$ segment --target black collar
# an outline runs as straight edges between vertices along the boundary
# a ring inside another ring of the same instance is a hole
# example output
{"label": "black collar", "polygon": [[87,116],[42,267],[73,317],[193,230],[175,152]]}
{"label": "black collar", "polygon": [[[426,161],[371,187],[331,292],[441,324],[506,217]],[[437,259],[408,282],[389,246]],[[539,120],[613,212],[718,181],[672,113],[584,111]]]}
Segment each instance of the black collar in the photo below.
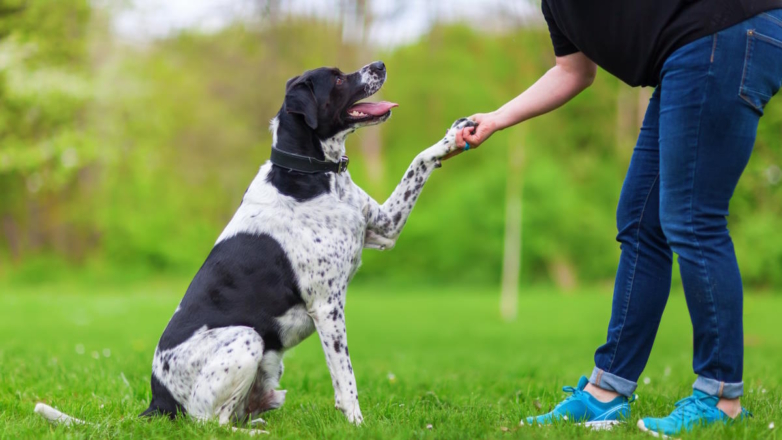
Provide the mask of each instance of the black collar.
{"label": "black collar", "polygon": [[322,173],[326,172],[341,173],[347,170],[349,162],[348,156],[342,156],[339,162],[324,161],[309,157],[283,151],[272,146],[270,159],[273,164],[283,168],[309,174]]}

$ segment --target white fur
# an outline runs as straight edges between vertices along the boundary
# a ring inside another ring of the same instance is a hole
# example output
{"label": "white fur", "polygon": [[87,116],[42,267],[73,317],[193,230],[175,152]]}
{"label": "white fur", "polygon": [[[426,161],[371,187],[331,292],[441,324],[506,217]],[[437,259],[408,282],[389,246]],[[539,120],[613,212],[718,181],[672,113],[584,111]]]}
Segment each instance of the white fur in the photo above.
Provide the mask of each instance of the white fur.
{"label": "white fur", "polygon": [[306,308],[302,306],[295,306],[290,309],[282,316],[276,319],[280,329],[281,339],[283,346],[287,348],[294,347],[309,336],[315,331],[314,323]]}
{"label": "white fur", "polygon": [[275,116],[270,122],[270,131],[272,135],[272,147],[276,146],[278,138],[277,130],[278,130],[279,125],[279,121],[278,117]]}
{"label": "white fur", "polygon": [[376,71],[370,68],[370,65],[368,65],[363,67],[360,71],[362,82],[365,87],[365,91],[368,96],[372,95],[378,91],[383,84],[385,80],[385,75],[382,79]]}
{"label": "white fur", "polygon": [[[290,260],[295,272],[305,306],[294,308],[277,320],[282,330],[284,348],[290,348],[312,333],[313,327],[318,332],[332,378],[336,405],[351,422],[359,424],[363,419],[358,403],[356,383],[348,351],[344,313],[347,285],[359,266],[363,246],[384,249],[393,247],[426,181],[441,159],[455,148],[455,134],[465,123],[456,123],[442,140],[417,156],[388,200],[381,206],[354,184],[347,172],[331,176],[331,192],[302,203],[280,193],[265,179],[272,165],[264,164],[249,188],[238,211],[218,239],[218,243],[239,233],[267,234],[278,242]],[[344,133],[324,142],[335,155],[344,151]],[[277,359],[266,362],[267,354],[261,364],[261,370],[272,376]],[[263,387],[265,393],[273,391],[276,384],[266,383]]]}
{"label": "white fur", "polygon": [[67,415],[59,411],[48,405],[39,402],[35,407],[34,411],[53,424],[61,424],[67,426],[74,424],[84,424],[85,422]]}
{"label": "white fur", "polygon": [[[444,156],[455,149],[455,133],[466,125],[466,120],[458,120],[441,141],[417,155],[389,199],[380,205],[353,183],[348,172],[330,175],[329,192],[303,202],[281,193],[266,179],[272,167],[270,161],[264,164],[249,187],[235,215],[217,239],[217,244],[240,233],[268,235],[278,242],[291,263],[304,305],[294,307],[277,319],[284,350],[293,347],[316,330],[321,340],[335,393],[335,404],[352,423],[360,424],[363,420],[358,400],[357,386],[348,350],[344,311],[347,286],[360,265],[362,248],[367,247],[385,249],[393,247],[428,178]],[[168,350],[157,350],[153,360],[153,373],[190,415],[203,420],[216,418],[223,424],[281,406],[287,393],[277,389],[283,371],[282,352],[264,351],[264,341],[252,327],[235,326],[209,329],[205,326],[196,331],[188,340]],[[344,141],[351,128],[323,142],[324,151],[330,160],[337,160],[345,151]],[[48,419],[72,423],[82,422],[42,407],[40,413]],[[362,69],[362,76],[370,89],[381,86],[383,81]],[[272,120],[273,140],[276,144],[278,123],[276,118]]]}
{"label": "white fur", "polygon": [[186,341],[168,350],[157,350],[153,360],[153,373],[192,417],[202,420],[217,418],[222,423],[228,423],[231,419],[244,417],[245,400],[256,377],[258,367],[263,355],[263,341],[256,331],[249,327],[235,326],[210,329],[203,326]]}
{"label": "white fur", "polygon": [[[388,200],[381,206],[354,184],[347,172],[331,175],[330,192],[303,202],[282,194],[266,180],[272,166],[269,161],[262,166],[247,191],[237,212],[219,237],[217,244],[240,233],[269,235],[280,244],[294,270],[304,305],[294,307],[277,319],[284,349],[292,348],[316,330],[320,338],[335,391],[335,404],[352,423],[360,424],[363,420],[358,401],[357,387],[348,349],[344,311],[347,286],[360,265],[362,248],[367,247],[385,249],[393,247],[426,181],[441,159],[455,148],[455,133],[465,125],[458,121],[442,140],[417,156]],[[264,343],[253,329],[245,327],[227,327],[210,330],[202,328],[187,341],[170,350],[156,354],[153,369],[155,375],[187,410],[197,418],[218,418],[221,423],[281,406],[286,392],[276,390],[282,371],[282,354],[271,350],[260,356]],[[167,379],[162,366],[176,355],[180,362],[197,362],[192,368],[187,365],[178,366],[186,373]],[[332,158],[344,152],[345,132],[323,142]],[[229,367],[229,374],[218,374],[220,384],[214,377],[204,376],[203,371],[222,371]],[[248,371],[254,364],[257,368],[257,375]]]}

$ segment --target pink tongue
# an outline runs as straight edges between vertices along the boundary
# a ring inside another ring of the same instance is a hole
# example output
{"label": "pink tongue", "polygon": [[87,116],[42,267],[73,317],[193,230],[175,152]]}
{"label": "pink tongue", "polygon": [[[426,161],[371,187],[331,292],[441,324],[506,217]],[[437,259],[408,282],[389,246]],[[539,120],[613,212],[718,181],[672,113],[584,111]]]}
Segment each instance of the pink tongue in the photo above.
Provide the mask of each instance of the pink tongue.
{"label": "pink tongue", "polygon": [[353,106],[347,111],[350,113],[355,111],[363,113],[374,116],[379,116],[383,115],[389,111],[390,109],[398,106],[397,103],[382,101],[380,102],[363,102]]}

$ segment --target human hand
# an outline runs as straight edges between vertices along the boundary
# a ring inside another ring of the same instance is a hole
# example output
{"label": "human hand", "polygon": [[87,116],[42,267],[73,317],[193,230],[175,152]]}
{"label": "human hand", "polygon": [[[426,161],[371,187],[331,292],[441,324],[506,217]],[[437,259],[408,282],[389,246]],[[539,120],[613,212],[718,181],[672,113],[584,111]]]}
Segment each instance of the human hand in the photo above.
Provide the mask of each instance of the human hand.
{"label": "human hand", "polygon": [[431,160],[436,161],[435,166],[439,168],[441,165],[441,160],[444,158],[449,157],[458,151],[456,145],[456,137],[461,134],[463,129],[467,127],[474,127],[476,123],[466,118],[460,118],[454,122],[450,128],[446,132],[445,136],[437,143],[423,152],[422,153],[425,157]]}
{"label": "human hand", "polygon": [[497,117],[494,113],[476,114],[467,118],[478,125],[465,127],[456,135],[456,145],[457,149],[442,159],[444,160],[448,159],[464,152],[466,144],[469,143],[469,149],[475,149],[488,139],[492,134],[500,128]]}

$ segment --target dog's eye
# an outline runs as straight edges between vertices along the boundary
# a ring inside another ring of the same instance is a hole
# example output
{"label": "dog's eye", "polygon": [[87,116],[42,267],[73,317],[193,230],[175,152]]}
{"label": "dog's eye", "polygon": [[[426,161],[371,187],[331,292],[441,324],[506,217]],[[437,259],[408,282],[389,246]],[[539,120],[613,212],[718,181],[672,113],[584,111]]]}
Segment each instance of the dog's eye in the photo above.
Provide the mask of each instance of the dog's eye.
{"label": "dog's eye", "polygon": [[337,77],[336,80],[336,85],[342,85],[344,81],[343,78],[339,77]]}

